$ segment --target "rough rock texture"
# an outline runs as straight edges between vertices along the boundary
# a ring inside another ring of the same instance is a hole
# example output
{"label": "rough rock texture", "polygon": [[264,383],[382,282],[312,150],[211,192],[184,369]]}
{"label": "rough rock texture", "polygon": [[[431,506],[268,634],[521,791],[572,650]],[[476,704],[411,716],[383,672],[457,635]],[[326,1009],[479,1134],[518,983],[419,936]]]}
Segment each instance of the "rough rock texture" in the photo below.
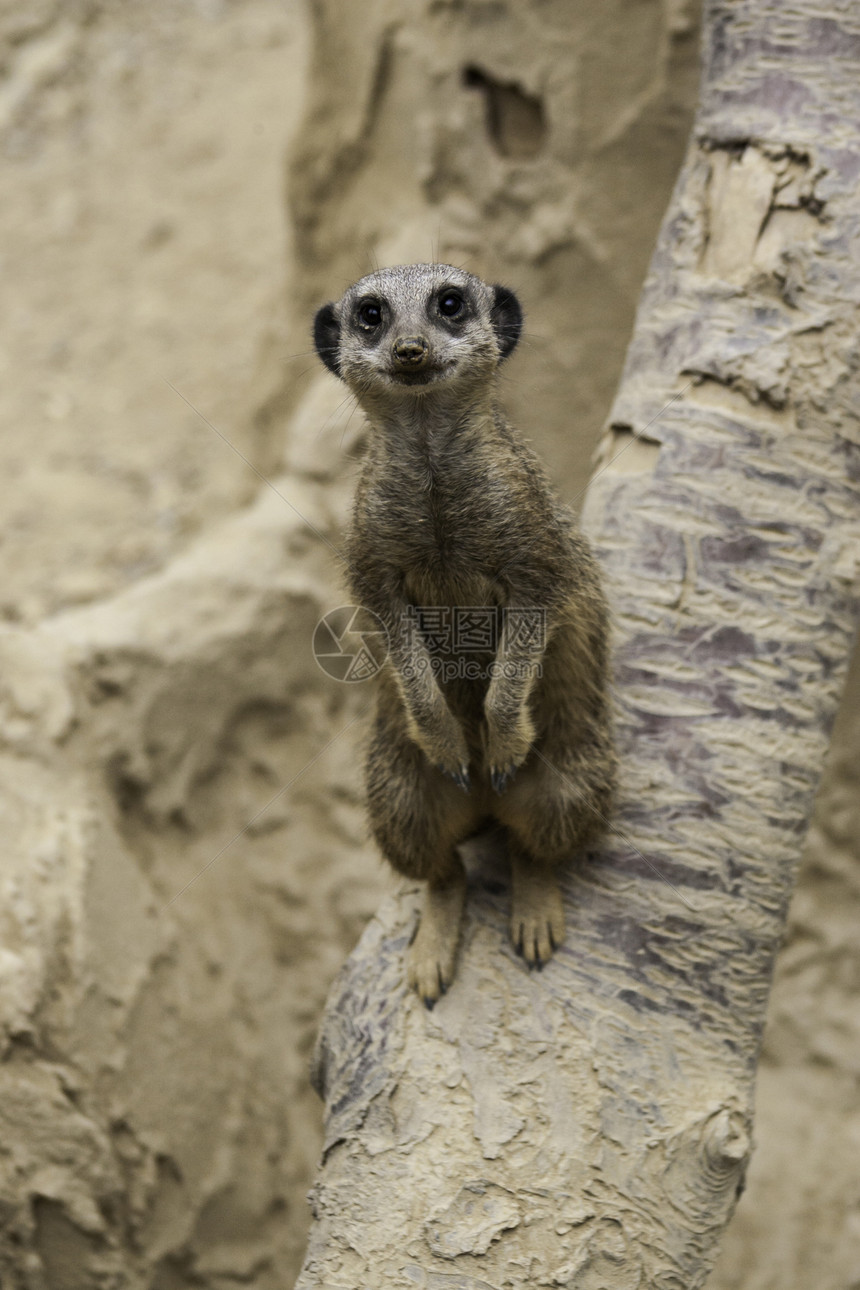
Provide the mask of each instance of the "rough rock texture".
{"label": "rough rock texture", "polygon": [[[306,1180],[316,1141],[306,1128],[308,1050],[326,981],[370,910],[360,874],[344,887],[362,831],[348,746],[335,737],[354,720],[345,686],[308,694],[305,656],[295,649],[293,632],[308,638],[321,611],[319,575],[308,556],[305,526],[269,492],[250,511],[215,528],[161,573],[101,605],[58,616],[29,631],[8,629],[0,639],[4,858],[2,870],[0,1264],[4,1284],[43,1288],[281,1285],[300,1248]],[[325,524],[325,504],[306,493],[302,508]]]}
{"label": "rough rock texture", "polygon": [[336,527],[337,491],[286,481],[261,493],[254,467],[276,481],[283,427],[265,418],[264,354],[282,324],[286,237],[282,190],[283,155],[302,103],[306,39],[301,10],[259,0],[246,4],[120,6],[37,4],[0,6],[0,115],[4,321],[0,451],[3,473],[0,771],[0,1283],[16,1290],[282,1286],[300,1257],[306,1218],[305,1190],[318,1147],[318,1111],[306,1078],[310,1048],[326,985],[375,904],[383,874],[370,857],[355,871],[364,835],[350,748],[342,739],[313,761],[355,715],[344,687],[308,684],[310,630],[329,601],[330,555],[284,498],[323,529]]}
{"label": "rough rock texture", "polygon": [[90,0],[0,0],[0,172],[4,325],[0,358],[0,415],[5,489],[0,618],[18,623],[111,592],[161,566],[201,525],[252,497],[260,481],[170,388],[169,382],[228,434],[236,448],[264,472],[277,465],[282,430],[250,415],[260,402],[260,349],[267,332],[280,327],[286,231],[282,205],[282,155],[301,108],[307,42],[301,7],[264,0],[121,6]]}
{"label": "rough rock texture", "polygon": [[[683,148],[696,89],[695,6],[675,2],[314,4],[310,108],[287,178],[298,256],[282,189],[282,154],[301,107],[306,45],[301,6],[265,0],[124,6],[0,1],[0,229],[5,327],[0,352],[0,465],[4,471],[0,664],[0,812],[6,844],[0,867],[0,1279],[14,1288],[287,1286],[300,1261],[321,1117],[305,1071],[326,988],[390,881],[364,840],[353,743],[365,698],[322,677],[306,648],[311,626],[338,598],[336,557],[314,531],[336,544],[361,428],[335,383],[323,375],[308,388],[308,312],[374,261],[443,255],[510,280],[528,304],[530,338],[512,362],[505,396],[574,500],[615,386],[646,264]],[[855,681],[776,982],[759,1081],[757,1151],[713,1286],[763,1290],[846,1290],[859,1280],[857,1027],[849,1002],[857,981],[859,686]],[[461,1242],[480,1227],[488,1241],[515,1218],[508,1201],[489,1189],[487,1221],[462,1197]]]}

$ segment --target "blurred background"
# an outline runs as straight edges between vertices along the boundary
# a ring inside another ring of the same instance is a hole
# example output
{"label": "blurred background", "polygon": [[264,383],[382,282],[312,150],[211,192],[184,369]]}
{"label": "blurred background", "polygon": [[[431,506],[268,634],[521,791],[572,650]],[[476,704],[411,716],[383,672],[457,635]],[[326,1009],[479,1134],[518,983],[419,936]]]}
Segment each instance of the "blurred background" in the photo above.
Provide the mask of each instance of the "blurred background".
{"label": "blurred background", "polygon": [[[0,818],[7,843],[0,865],[0,1285],[32,1289],[285,1287],[300,1265],[322,1117],[307,1077],[315,1031],[329,983],[391,881],[365,837],[356,755],[368,696],[323,674],[309,649],[315,621],[345,600],[338,547],[363,436],[360,414],[310,351],[312,311],[375,265],[441,258],[516,288],[527,312],[527,337],[505,370],[503,397],[568,500],[577,503],[616,386],[656,231],[680,165],[697,98],[699,5],[688,0],[498,0],[155,0],[143,7],[114,0],[0,0],[0,273],[4,301],[0,365],[0,623]],[[850,681],[775,981],[758,1087],[757,1152],[713,1280],[713,1290],[860,1289],[860,950],[860,677]]]}

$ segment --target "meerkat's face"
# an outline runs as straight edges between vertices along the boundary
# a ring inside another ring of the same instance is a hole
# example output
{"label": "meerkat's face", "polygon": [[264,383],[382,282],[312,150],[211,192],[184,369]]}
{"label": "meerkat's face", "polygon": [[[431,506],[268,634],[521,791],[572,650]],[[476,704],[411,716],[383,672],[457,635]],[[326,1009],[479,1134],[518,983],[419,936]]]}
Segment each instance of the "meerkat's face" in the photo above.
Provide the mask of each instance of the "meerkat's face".
{"label": "meerkat's face", "polygon": [[379,270],[349,288],[340,301],[323,306],[314,319],[314,341],[322,362],[360,396],[399,399],[411,393],[430,394],[434,388],[486,382],[517,344],[522,326],[522,311],[514,293],[500,286],[491,286],[463,270],[440,264],[419,264]]}

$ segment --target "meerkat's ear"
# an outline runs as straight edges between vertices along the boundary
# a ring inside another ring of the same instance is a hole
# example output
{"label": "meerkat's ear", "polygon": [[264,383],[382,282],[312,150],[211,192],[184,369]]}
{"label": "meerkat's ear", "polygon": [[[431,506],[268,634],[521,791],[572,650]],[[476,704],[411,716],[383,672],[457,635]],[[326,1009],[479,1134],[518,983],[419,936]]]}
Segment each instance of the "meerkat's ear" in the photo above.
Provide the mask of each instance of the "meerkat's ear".
{"label": "meerkat's ear", "polygon": [[517,345],[522,330],[523,316],[521,306],[514,292],[498,284],[491,287],[494,299],[491,309],[491,319],[499,345],[501,362],[507,358]]}
{"label": "meerkat's ear", "polygon": [[336,376],[340,376],[339,348],[340,328],[332,302],[320,307],[315,316],[313,327],[314,344],[318,354],[325,366]]}

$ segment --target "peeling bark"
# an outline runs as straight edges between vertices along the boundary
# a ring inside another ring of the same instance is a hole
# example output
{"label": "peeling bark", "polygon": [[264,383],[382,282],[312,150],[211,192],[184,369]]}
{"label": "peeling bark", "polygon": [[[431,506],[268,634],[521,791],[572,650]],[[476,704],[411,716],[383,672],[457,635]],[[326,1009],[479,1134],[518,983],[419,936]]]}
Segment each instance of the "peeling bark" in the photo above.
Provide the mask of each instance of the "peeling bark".
{"label": "peeling bark", "polygon": [[530,976],[506,944],[506,894],[492,838],[473,848],[468,919],[457,984],[430,1015],[405,988],[403,958],[418,902],[409,888],[383,906],[335,984],[318,1046],[317,1079],[326,1100],[326,1143],[312,1204],[316,1218],[299,1290],[383,1285],[418,1290],[474,1290],[529,1285],[687,1290],[704,1282],[741,1186],[750,1149],[753,1082],[773,962],[859,614],[856,568],[860,482],[857,304],[860,296],[860,16],[853,6],[810,0],[712,0],[708,7],[701,107],[684,167],[662,230],[584,519],[601,556],[614,605],[621,791],[609,844],[567,874],[567,942],[542,974]]}

